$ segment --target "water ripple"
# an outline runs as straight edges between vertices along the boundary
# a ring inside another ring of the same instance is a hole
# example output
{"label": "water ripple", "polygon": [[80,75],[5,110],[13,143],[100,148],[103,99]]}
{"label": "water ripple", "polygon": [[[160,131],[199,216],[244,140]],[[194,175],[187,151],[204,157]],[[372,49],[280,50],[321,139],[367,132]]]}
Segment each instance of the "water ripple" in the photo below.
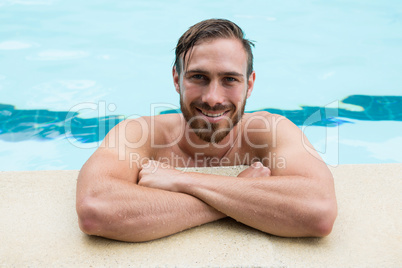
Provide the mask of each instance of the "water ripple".
{"label": "water ripple", "polygon": [[[121,115],[117,115],[89,118],[82,118],[78,112],[64,111],[32,110],[18,110],[12,105],[4,104],[0,104],[0,139],[7,141],[14,142],[28,140],[50,140],[58,138],[73,138],[79,142],[84,143],[89,143],[102,140],[107,133],[118,123],[122,121],[125,117]],[[303,106],[298,110],[285,110],[270,108],[259,110],[282,115],[286,117],[297,125],[301,125],[331,127],[338,126],[347,123],[353,123],[346,119],[377,121],[383,120],[396,121],[402,121],[402,96],[380,96],[352,95],[342,100],[343,103],[362,107],[362,110],[349,110],[347,105],[342,108],[311,106]],[[175,110],[168,110],[160,114],[175,113],[180,112]]]}

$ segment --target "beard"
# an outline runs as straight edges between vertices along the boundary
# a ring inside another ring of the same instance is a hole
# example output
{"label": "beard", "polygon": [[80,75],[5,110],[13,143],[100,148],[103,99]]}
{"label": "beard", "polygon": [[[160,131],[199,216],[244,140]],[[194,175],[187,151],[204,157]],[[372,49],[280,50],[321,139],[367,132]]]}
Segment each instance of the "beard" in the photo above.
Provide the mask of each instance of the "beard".
{"label": "beard", "polygon": [[[202,140],[206,142],[213,143],[220,143],[240,121],[244,113],[247,98],[244,98],[236,112],[235,105],[226,105],[218,104],[212,107],[208,104],[203,102],[197,101],[190,103],[189,108],[186,107],[183,101],[182,95],[180,93],[180,102],[181,110],[186,121],[195,134]],[[204,111],[228,111],[226,116],[221,121],[227,122],[221,127],[222,122],[216,123],[211,123],[206,120],[200,116],[196,115],[194,111],[201,109]],[[229,117],[230,113],[233,116]]]}

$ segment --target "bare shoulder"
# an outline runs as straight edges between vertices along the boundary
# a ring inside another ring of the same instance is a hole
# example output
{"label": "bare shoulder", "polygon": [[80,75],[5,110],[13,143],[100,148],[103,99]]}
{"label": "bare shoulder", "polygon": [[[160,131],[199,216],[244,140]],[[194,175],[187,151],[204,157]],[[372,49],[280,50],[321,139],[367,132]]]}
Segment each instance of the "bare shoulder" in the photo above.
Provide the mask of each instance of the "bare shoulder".
{"label": "bare shoulder", "polygon": [[108,133],[99,147],[89,159],[83,167],[81,171],[81,176],[93,176],[93,174],[108,174],[113,177],[118,178],[123,178],[132,181],[136,181],[139,169],[143,159],[150,159],[154,153],[152,146],[152,142],[156,143],[161,142],[174,127],[178,125],[180,115],[160,115],[152,117],[147,116],[131,119],[127,119],[119,123]]}
{"label": "bare shoulder", "polygon": [[272,128],[273,124],[277,124],[283,121],[283,122],[290,123],[294,125],[290,120],[285,117],[281,115],[275,114],[265,111],[260,111],[256,112],[250,113],[245,113],[245,114],[243,118],[244,124],[247,124],[251,126],[258,126],[262,127],[267,126],[268,128]]}
{"label": "bare shoulder", "polygon": [[180,127],[185,124],[185,120],[182,115],[182,114],[177,113],[175,114],[165,114],[154,116],[152,118],[155,128],[156,131],[169,131],[167,132],[173,131],[177,131],[179,126]]}
{"label": "bare shoulder", "polygon": [[267,144],[271,146],[273,143],[277,142],[278,137],[282,137],[284,135],[300,135],[300,131],[298,127],[285,117],[277,114],[273,114],[265,111],[258,111],[260,112],[249,113],[245,114],[243,118],[242,123],[243,131],[245,138],[250,140],[257,144],[264,145],[262,144]]}
{"label": "bare shoulder", "polygon": [[250,148],[257,152],[259,158],[264,159],[274,175],[302,175],[308,177],[312,177],[324,173],[328,175],[328,170],[324,162],[302,131],[301,129],[288,119],[280,115],[274,114],[267,112],[257,112],[245,115],[243,124],[244,126],[244,135],[252,142]]}
{"label": "bare shoulder", "polygon": [[104,147],[108,147],[112,142],[117,141],[121,145],[128,145],[132,149],[138,149],[142,147],[146,147],[150,145],[153,139],[163,137],[165,133],[169,133],[175,129],[179,125],[181,116],[177,114],[165,114],[167,115],[147,116],[140,117],[133,119],[127,119],[121,122],[117,125],[109,132],[104,141]]}

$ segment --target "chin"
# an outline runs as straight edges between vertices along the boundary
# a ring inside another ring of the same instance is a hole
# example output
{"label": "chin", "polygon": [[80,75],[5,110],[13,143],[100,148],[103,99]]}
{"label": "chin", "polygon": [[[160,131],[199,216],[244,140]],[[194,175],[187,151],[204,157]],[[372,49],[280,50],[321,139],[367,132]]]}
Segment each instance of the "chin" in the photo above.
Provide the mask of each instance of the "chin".
{"label": "chin", "polygon": [[223,122],[215,123],[211,123],[201,119],[197,120],[191,120],[195,117],[191,117],[188,121],[186,117],[186,122],[190,122],[189,126],[200,139],[206,142],[218,144],[224,140],[226,136],[228,136],[233,128],[238,124],[241,119],[243,114],[240,116],[238,116],[238,113],[232,113],[232,116],[228,116],[221,120]]}
{"label": "chin", "polygon": [[181,109],[183,116],[187,123],[197,136],[202,140],[206,142],[213,143],[217,144],[221,142],[240,121],[243,116],[246,102],[245,98],[241,106],[236,106],[234,105],[228,106],[232,109],[225,114],[223,118],[217,120],[205,118],[205,115],[201,114],[195,103],[191,103],[189,108],[185,106],[182,98],[180,98],[180,103]]}

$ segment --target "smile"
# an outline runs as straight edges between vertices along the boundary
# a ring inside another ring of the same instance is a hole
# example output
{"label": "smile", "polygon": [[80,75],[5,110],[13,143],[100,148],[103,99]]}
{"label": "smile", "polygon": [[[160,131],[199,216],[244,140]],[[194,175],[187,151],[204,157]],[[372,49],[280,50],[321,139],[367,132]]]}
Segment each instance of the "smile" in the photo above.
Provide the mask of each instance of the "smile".
{"label": "smile", "polygon": [[221,116],[227,113],[229,111],[225,111],[218,113],[213,113],[207,112],[197,108],[198,111],[204,115],[209,117],[216,118]]}

